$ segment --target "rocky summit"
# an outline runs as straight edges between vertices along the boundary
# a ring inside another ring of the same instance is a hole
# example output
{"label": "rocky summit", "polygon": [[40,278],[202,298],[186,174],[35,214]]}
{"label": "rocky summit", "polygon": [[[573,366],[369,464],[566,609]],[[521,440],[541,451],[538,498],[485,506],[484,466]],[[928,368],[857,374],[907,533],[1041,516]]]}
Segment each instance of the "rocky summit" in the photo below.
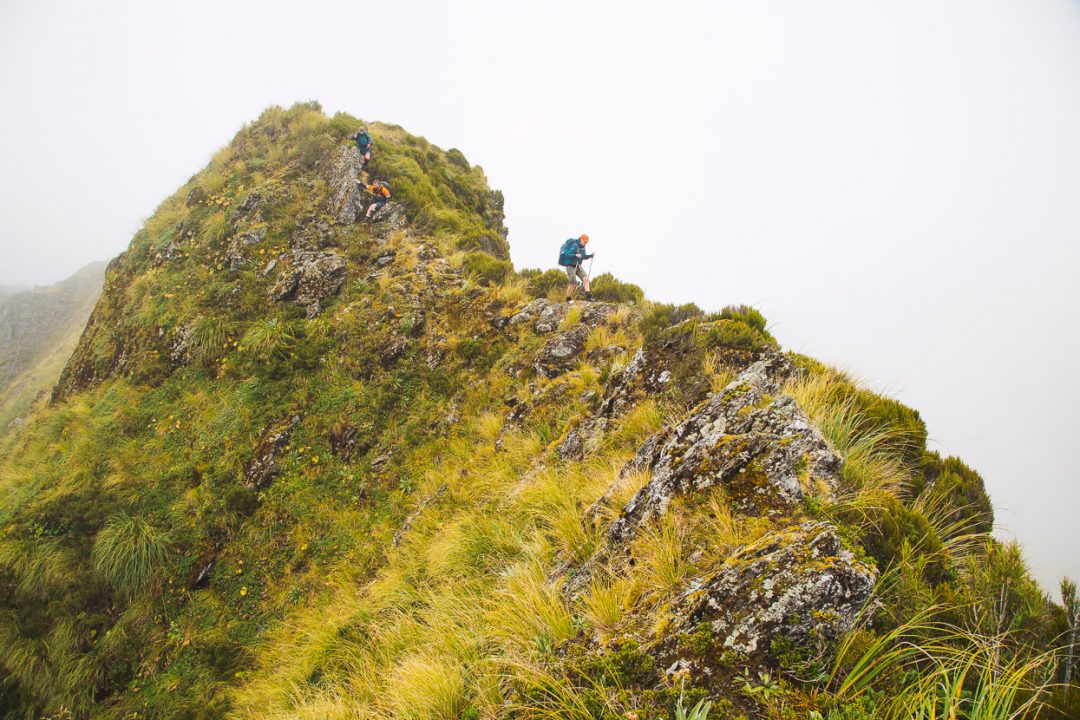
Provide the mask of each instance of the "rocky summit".
{"label": "rocky summit", "polygon": [[[458,149],[442,150],[394,125],[366,121],[309,103],[266,110],[161,206],[107,269],[103,292],[46,405],[0,440],[0,710],[10,718],[598,718],[980,718],[1066,715],[1068,709],[1052,683],[1073,660],[1059,650],[1071,616],[1041,594],[1016,547],[991,538],[993,511],[979,475],[961,461],[929,452],[919,412],[862,387],[835,369],[781,348],[758,310],[737,304],[715,311],[650,302],[638,286],[605,274],[593,280],[594,302],[564,303],[564,272],[513,268],[501,196]],[[369,220],[365,185],[387,182],[392,198]],[[349,137],[363,123],[377,142],[366,168]]]}

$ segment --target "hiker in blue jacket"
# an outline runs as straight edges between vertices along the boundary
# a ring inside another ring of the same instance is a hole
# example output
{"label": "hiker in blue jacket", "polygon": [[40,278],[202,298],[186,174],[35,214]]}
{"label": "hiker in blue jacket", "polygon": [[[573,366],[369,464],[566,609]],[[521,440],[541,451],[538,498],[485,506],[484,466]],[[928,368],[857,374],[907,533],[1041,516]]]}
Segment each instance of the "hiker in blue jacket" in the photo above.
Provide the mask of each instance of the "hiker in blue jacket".
{"label": "hiker in blue jacket", "polygon": [[573,302],[573,294],[576,290],[579,278],[585,290],[586,301],[592,301],[593,297],[590,288],[590,283],[588,275],[581,266],[583,260],[592,258],[594,254],[587,254],[585,246],[590,242],[587,234],[583,234],[578,238],[572,238],[565,241],[561,247],[559,258],[559,265],[563,267],[567,275],[569,282],[566,292],[566,299],[568,303]]}
{"label": "hiker in blue jacket", "polygon": [[373,146],[373,141],[369,135],[366,127],[361,127],[353,136],[361,155],[362,166],[367,164],[370,160],[371,156],[371,149]]}

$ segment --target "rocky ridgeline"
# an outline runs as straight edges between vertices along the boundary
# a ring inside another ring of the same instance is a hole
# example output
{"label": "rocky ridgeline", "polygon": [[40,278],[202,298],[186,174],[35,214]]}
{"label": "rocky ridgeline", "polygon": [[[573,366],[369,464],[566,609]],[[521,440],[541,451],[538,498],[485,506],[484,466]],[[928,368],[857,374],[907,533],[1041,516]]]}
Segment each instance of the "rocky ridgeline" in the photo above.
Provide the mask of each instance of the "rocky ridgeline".
{"label": "rocky ridgeline", "polygon": [[[357,148],[341,145],[327,161],[321,177],[328,189],[322,213],[298,217],[284,253],[268,259],[258,252],[270,228],[266,209],[290,198],[290,190],[251,190],[229,214],[225,249],[222,256],[222,268],[233,273],[254,269],[268,284],[265,294],[270,303],[292,303],[303,308],[308,319],[319,316],[328,301],[339,293],[349,271],[341,232],[362,220],[368,200],[361,185],[355,181],[362,169]],[[127,251],[110,263],[106,283],[109,295],[91,316],[82,338],[52,394],[54,401],[95,385],[111,375],[136,372],[140,357],[147,352],[145,340],[120,335],[111,319],[123,313],[122,295],[138,277],[138,261]],[[370,234],[377,245],[384,244],[392,234],[407,230],[409,222],[404,205],[392,200],[369,222]],[[171,359],[176,367],[191,362],[189,347],[198,317],[174,329],[170,338],[163,327],[152,341],[166,340],[166,346],[156,352]],[[171,242],[153,255],[152,263],[159,268],[184,259],[187,247],[199,241],[196,226],[181,222]],[[107,337],[113,350],[105,359],[94,354],[92,345],[102,337]],[[208,199],[198,187],[189,193],[185,204],[192,209]],[[379,269],[392,260],[392,252],[379,258]]]}
{"label": "rocky ridgeline", "polygon": [[[344,665],[361,656],[389,680],[411,683],[410,661],[433,662],[466,685],[474,669],[504,662],[505,639],[584,692],[622,662],[625,709],[669,717],[675,676],[749,717],[764,717],[740,691],[738,670],[783,668],[783,647],[827,659],[837,639],[870,616],[884,552],[822,508],[837,498],[845,461],[785,389],[803,373],[819,378],[814,361],[781,353],[758,312],[738,306],[710,316],[691,306],[604,302],[570,304],[542,298],[564,279],[514,270],[507,261],[501,198],[463,157],[384,125],[383,168],[396,193],[373,222],[366,221],[359,154],[345,139],[355,124],[303,108],[272,112],[239,134],[221,160],[185,185],[108,268],[105,291],[53,395],[58,418],[78,392],[79,432],[49,438],[67,425],[38,423],[44,441],[23,443],[19,472],[34,483],[0,535],[10,578],[29,567],[19,556],[47,536],[43,563],[62,545],[73,559],[132,518],[131,529],[169,544],[160,561],[167,593],[151,584],[110,588],[90,563],[72,563],[64,577],[37,578],[53,603],[42,609],[39,595],[15,594],[0,616],[0,633],[46,674],[13,679],[36,716],[56,716],[86,676],[66,670],[85,662],[100,677],[73,716],[90,717],[98,700],[116,703],[113,716],[220,717],[229,713],[208,703],[269,687],[279,668],[312,705],[267,708],[254,700],[241,717],[319,715],[323,700],[352,692]],[[426,655],[436,630],[410,598],[444,596],[485,655]],[[574,618],[546,629],[486,627],[524,613],[514,573],[523,557],[543,565],[533,578],[536,610]],[[840,391],[882,423],[898,418],[924,430],[916,413],[847,384]],[[678,548],[682,574],[665,580],[650,570],[661,531],[687,531]],[[607,625],[583,611],[590,599],[624,582],[630,595]],[[95,617],[77,643],[57,650],[48,638],[73,617]],[[381,622],[399,615],[418,646],[375,647],[393,635]],[[528,677],[507,681],[504,704],[528,700]],[[463,688],[450,717],[474,700]],[[608,297],[634,296],[612,279]],[[414,710],[407,704],[380,714],[396,718]],[[0,702],[7,681],[0,642]],[[366,597],[389,585],[396,597]],[[51,483],[65,491],[31,496]],[[122,638],[101,653],[101,638]]]}
{"label": "rocky ridgeline", "polygon": [[[767,516],[782,528],[733,553],[716,574],[691,581],[688,589],[677,602],[672,629],[657,645],[657,652],[677,669],[711,672],[706,660],[681,654],[682,637],[707,625],[717,637],[718,645],[755,657],[767,652],[773,639],[780,636],[797,643],[832,641],[853,626],[874,588],[878,571],[860,560],[841,542],[837,528],[827,522],[799,520],[801,503],[808,494],[830,495],[837,487],[843,459],[801,411],[791,396],[782,394],[783,381],[796,371],[785,356],[771,351],[741,372],[728,386],[693,409],[684,419],[646,440],[614,485],[586,514],[595,522],[617,509],[616,518],[606,530],[606,542],[596,556],[580,567],[568,568],[567,591],[574,595],[583,591],[597,566],[617,554],[630,555],[630,544],[646,526],[665,516],[674,500],[690,498],[714,487],[722,487],[734,510],[745,516]],[[610,507],[619,483],[628,473],[647,472],[649,479],[622,509]],[[622,378],[656,375],[656,388],[668,382],[646,364],[642,350]],[[587,441],[572,435],[560,448],[568,455],[583,456]],[[589,435],[603,430],[602,417],[585,423]],[[575,452],[568,452],[567,443],[572,442]]]}

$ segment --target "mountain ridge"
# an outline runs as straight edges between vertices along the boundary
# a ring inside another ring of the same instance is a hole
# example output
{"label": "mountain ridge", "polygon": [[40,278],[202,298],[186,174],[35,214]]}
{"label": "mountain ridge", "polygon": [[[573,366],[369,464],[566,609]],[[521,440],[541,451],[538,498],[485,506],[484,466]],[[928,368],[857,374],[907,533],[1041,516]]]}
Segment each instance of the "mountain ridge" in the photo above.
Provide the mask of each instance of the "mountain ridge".
{"label": "mountain ridge", "polygon": [[[1017,547],[992,540],[993,509],[976,471],[926,449],[926,427],[916,411],[858,386],[842,373],[781,348],[756,309],[732,305],[717,313],[649,302],[638,287],[607,275],[594,279],[595,303],[561,303],[565,273],[512,268],[500,195],[457,149],[445,152],[391,124],[369,123],[377,150],[366,169],[347,139],[362,121],[307,103],[266,110],[160,207],[108,269],[103,294],[46,407],[0,447],[0,706],[8,717],[666,718],[709,698],[714,717],[909,717],[928,708],[967,714],[976,698],[1012,692],[1002,706],[1022,714],[1061,703],[1045,680],[1060,670],[1059,637],[1072,621],[1029,577]],[[393,199],[368,223],[358,177],[389,181]],[[946,680],[968,687],[964,696],[941,695]]]}
{"label": "mountain ridge", "polygon": [[47,393],[58,377],[79,337],[100,292],[106,263],[99,262],[86,265],[67,278],[52,285],[29,288],[0,296],[0,428],[4,428],[18,416],[26,414],[38,393]]}

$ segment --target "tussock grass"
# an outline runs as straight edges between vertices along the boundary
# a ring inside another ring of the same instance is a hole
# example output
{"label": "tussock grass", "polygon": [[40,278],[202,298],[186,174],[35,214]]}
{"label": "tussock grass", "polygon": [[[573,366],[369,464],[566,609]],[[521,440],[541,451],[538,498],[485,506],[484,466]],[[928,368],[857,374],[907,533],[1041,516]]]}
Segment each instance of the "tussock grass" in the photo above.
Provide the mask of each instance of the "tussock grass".
{"label": "tussock grass", "polygon": [[586,351],[589,352],[614,346],[625,349],[631,346],[629,337],[624,329],[612,323],[598,325],[591,330],[586,339]]}
{"label": "tussock grass", "polygon": [[715,393],[721,392],[736,376],[732,370],[724,366],[718,356],[715,352],[711,351],[705,354],[702,363],[702,373],[708,378],[711,391]]}
{"label": "tussock grass", "polygon": [[199,316],[192,327],[189,339],[189,355],[194,361],[208,364],[220,358],[231,344],[232,334],[230,323],[220,316]]}
{"label": "tussock grass", "polygon": [[[504,663],[504,676],[507,682],[514,684],[519,690],[517,697],[507,709],[515,716],[532,720],[595,720],[598,714],[602,717],[619,717],[623,715],[613,697],[621,688],[616,671],[606,674],[607,682],[593,680],[590,676],[573,681],[557,674],[542,665],[518,659],[513,659]],[[597,699],[603,704],[597,708]]]}
{"label": "tussock grass", "polygon": [[580,600],[584,617],[596,631],[601,641],[605,641],[613,634],[628,608],[634,603],[633,584],[624,579],[601,576],[593,579]]}
{"label": "tussock grass", "polygon": [[641,575],[646,592],[656,597],[663,597],[684,583],[689,569],[688,556],[688,531],[679,514],[669,512],[655,523],[645,528],[640,537],[634,544],[633,551],[639,563]]}
{"label": "tussock grass", "polygon": [[385,717],[412,720],[457,720],[466,705],[466,684],[461,663],[454,658],[423,650],[404,656],[397,664],[387,684]]}
{"label": "tussock grass", "polygon": [[200,238],[205,242],[209,244],[215,244],[221,241],[228,231],[229,226],[226,214],[222,211],[218,211],[212,215],[204,222],[200,232]]}
{"label": "tussock grass", "polygon": [[290,324],[277,317],[256,320],[249,325],[240,342],[240,346],[245,351],[264,358],[281,358],[291,350],[297,340],[297,336]]}
{"label": "tussock grass", "polygon": [[161,571],[168,557],[169,545],[167,534],[143,518],[121,511],[110,518],[95,540],[92,555],[94,570],[108,583],[122,593],[130,594],[140,589]]}
{"label": "tussock grass", "polygon": [[852,702],[863,697],[873,698],[874,716],[894,720],[945,718],[968,718],[980,720],[1007,720],[1036,716],[1051,686],[1046,670],[1053,661],[1053,652],[1018,654],[1006,644],[1003,636],[989,636],[964,630],[940,619],[948,608],[935,604],[882,635],[867,638],[864,631],[849,634],[841,645],[829,679],[829,686],[839,703]]}
{"label": "tussock grass", "polygon": [[486,614],[494,635],[507,648],[529,654],[547,650],[571,637],[575,632],[573,617],[557,582],[548,580],[544,567],[536,558],[517,563],[506,571],[506,582],[499,592],[497,602],[490,605]]}
{"label": "tussock grass", "polygon": [[66,580],[73,574],[74,559],[58,538],[40,538],[33,542],[16,539],[7,539],[0,542],[0,565],[8,569],[17,579],[17,587],[20,592],[41,597],[47,594],[51,588],[61,587]]}

